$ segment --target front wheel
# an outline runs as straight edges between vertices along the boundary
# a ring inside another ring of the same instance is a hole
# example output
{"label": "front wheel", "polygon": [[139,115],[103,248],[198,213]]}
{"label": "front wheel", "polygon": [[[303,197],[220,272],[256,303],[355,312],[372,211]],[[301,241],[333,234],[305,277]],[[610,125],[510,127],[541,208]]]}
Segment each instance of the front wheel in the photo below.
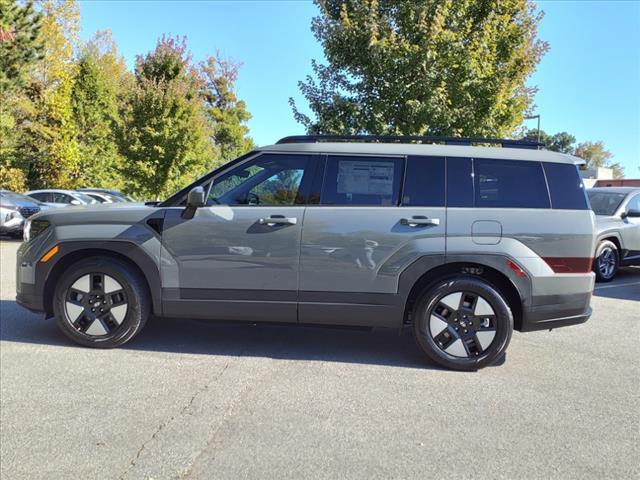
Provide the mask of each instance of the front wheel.
{"label": "front wheel", "polygon": [[81,345],[100,348],[110,348],[122,345],[135,336],[143,327],[149,315],[150,305],[148,290],[145,281],[133,267],[119,260],[105,257],[95,257],[80,261],[70,266],[62,276],[55,290],[53,306],[58,325],[64,334]]}
{"label": "front wheel", "polygon": [[479,278],[461,276],[441,281],[423,292],[417,306],[413,323],[414,335],[421,349],[435,362],[444,367],[456,370],[471,371],[480,369],[493,363],[505,352],[513,333],[513,316],[507,301],[493,286]]}
{"label": "front wheel", "polygon": [[619,252],[617,247],[612,241],[605,240],[600,242],[596,250],[596,257],[594,263],[594,271],[596,275],[596,281],[601,282],[609,282],[614,278],[618,270],[619,264]]}

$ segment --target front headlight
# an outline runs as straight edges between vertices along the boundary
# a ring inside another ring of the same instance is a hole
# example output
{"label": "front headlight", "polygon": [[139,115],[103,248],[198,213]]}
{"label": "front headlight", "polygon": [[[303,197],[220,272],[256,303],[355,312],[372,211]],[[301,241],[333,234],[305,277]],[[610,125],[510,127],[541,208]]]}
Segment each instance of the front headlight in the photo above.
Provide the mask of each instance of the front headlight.
{"label": "front headlight", "polygon": [[27,219],[24,226],[23,231],[23,238],[25,242],[27,242],[35,238],[49,227],[50,223],[46,220],[34,219],[36,220]]}

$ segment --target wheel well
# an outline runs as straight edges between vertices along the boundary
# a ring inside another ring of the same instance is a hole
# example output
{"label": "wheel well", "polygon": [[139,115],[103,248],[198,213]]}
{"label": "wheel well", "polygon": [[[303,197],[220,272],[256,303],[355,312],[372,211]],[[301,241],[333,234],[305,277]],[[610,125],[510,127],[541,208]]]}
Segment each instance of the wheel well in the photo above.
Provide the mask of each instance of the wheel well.
{"label": "wheel well", "polygon": [[420,277],[413,286],[409,294],[405,305],[404,318],[405,323],[410,323],[412,320],[412,313],[415,305],[421,293],[433,284],[447,277],[458,275],[465,275],[479,277],[488,282],[502,294],[504,295],[510,307],[514,317],[514,328],[520,331],[522,323],[522,301],[518,290],[508,277],[496,269],[480,264],[463,262],[447,264],[431,269]]}
{"label": "wheel well", "polygon": [[100,249],[82,249],[70,252],[57,262],[49,274],[45,283],[43,296],[44,304],[44,308],[47,315],[53,315],[53,299],[56,285],[63,274],[69,267],[78,261],[93,257],[107,257],[116,259],[128,265],[133,269],[144,279],[144,284],[151,299],[151,290],[147,279],[140,267],[132,260],[126,256],[110,250]]}
{"label": "wheel well", "polygon": [[621,247],[619,239],[615,236],[609,236],[611,237],[607,237],[599,239],[598,244],[603,241],[610,241],[615,244],[621,256],[622,254],[622,247]]}

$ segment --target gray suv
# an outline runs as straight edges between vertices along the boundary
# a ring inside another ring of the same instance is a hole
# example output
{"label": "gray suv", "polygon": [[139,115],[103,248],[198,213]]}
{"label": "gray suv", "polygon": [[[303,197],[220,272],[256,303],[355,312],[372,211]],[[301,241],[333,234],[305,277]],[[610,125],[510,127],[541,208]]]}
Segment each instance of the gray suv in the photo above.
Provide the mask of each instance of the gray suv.
{"label": "gray suv", "polygon": [[624,187],[604,187],[588,189],[588,194],[591,206],[596,215],[597,240],[595,253],[594,270],[596,274],[596,281],[603,282],[611,281],[615,276],[620,266],[640,265],[640,188]]}
{"label": "gray suv", "polygon": [[456,370],[477,370],[501,358],[515,329],[524,332],[583,323],[591,316],[590,301],[593,285],[594,219],[576,166],[581,160],[567,155],[535,148],[536,144],[511,140],[414,137],[302,136],[282,139],[275,145],[259,148],[215,170],[157,205],[125,204],[60,210],[37,215],[28,223],[18,255],[17,301],[28,308],[55,317],[63,333],[81,345],[107,348],[124,344],[140,331],[149,316],[156,316],[317,325],[411,328],[419,346],[436,363]]}

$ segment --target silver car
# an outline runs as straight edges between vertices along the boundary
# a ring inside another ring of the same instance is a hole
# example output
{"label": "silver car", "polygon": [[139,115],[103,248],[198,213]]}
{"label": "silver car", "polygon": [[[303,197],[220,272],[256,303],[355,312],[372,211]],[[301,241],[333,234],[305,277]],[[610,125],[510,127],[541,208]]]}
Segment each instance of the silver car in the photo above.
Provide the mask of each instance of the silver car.
{"label": "silver car", "polygon": [[503,356],[514,331],[546,330],[585,322],[591,314],[590,301],[594,283],[593,263],[595,214],[591,211],[576,165],[582,161],[566,154],[536,149],[534,144],[511,140],[409,137],[302,136],[285,138],[274,145],[259,148],[211,172],[159,204],[117,204],[86,209],[63,209],[38,215],[29,222],[18,255],[17,301],[28,308],[55,317],[63,333],[81,345],[106,348],[122,345],[136,336],[148,319],[158,316],[315,325],[340,325],[410,329],[427,357],[440,365],[459,370],[475,370],[491,364]]}
{"label": "silver car", "polygon": [[626,187],[603,187],[589,189],[588,194],[591,206],[597,217],[597,241],[595,253],[594,269],[597,281],[604,282],[611,281],[617,273],[619,266],[640,265],[640,188]]}

